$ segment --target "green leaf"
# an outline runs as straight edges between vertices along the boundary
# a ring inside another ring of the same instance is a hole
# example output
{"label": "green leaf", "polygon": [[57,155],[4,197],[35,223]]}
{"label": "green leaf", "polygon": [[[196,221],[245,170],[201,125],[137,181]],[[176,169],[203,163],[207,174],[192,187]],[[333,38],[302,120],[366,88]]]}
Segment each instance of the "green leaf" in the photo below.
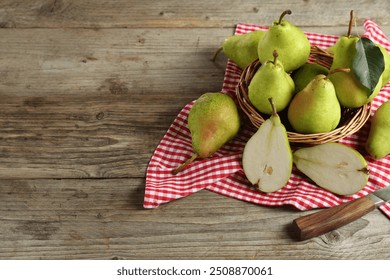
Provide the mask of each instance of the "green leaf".
{"label": "green leaf", "polygon": [[360,38],[356,43],[356,53],[352,63],[352,67],[353,71],[362,85],[369,89],[371,95],[377,85],[380,78],[384,70],[385,64],[383,55],[379,47],[374,44],[370,39],[366,38]]}

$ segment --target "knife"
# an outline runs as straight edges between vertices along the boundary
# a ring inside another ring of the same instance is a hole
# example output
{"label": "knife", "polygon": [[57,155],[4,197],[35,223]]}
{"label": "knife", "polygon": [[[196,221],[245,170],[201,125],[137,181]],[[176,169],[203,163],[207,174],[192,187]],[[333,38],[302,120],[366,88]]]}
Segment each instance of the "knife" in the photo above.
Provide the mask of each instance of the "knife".
{"label": "knife", "polygon": [[388,186],[377,190],[367,195],[352,201],[347,202],[339,205],[304,216],[298,218],[293,221],[292,225],[294,232],[299,240],[306,240],[320,235],[345,225],[359,218],[372,211],[377,207],[390,200],[390,185]]}

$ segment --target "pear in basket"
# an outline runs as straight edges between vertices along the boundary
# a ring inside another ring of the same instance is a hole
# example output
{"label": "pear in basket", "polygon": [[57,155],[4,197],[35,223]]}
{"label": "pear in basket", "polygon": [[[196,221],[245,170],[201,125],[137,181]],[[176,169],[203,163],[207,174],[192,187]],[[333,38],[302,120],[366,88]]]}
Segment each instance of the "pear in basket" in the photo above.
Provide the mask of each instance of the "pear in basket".
{"label": "pear in basket", "polygon": [[221,51],[230,59],[237,64],[240,68],[244,69],[251,63],[258,58],[258,54],[257,50],[259,41],[266,33],[266,31],[256,30],[245,34],[233,35],[226,38],[221,48],[217,50],[212,59],[212,61],[215,61],[217,54]]}
{"label": "pear in basket", "polygon": [[273,54],[273,59],[262,64],[253,77],[248,88],[248,97],[252,104],[259,112],[270,115],[273,111],[267,100],[272,97],[276,107],[276,111],[279,112],[287,107],[293,96],[295,87],[292,77],[285,72],[284,67],[279,58],[278,54],[275,50]]}
{"label": "pear in basket", "polygon": [[310,43],[304,32],[294,25],[282,18],[286,15],[291,14],[291,10],[286,10],[281,15],[278,21],[273,22],[266,34],[259,42],[258,49],[258,54],[260,62],[263,63],[273,58],[273,51],[277,50],[281,61],[284,66],[286,72],[289,72],[299,68],[301,66],[308,60],[311,48]]}
{"label": "pear in basket", "polygon": [[188,114],[188,127],[190,131],[192,140],[192,146],[194,153],[191,158],[190,158],[173,170],[172,174],[177,174],[189,165],[193,161],[197,158],[206,158],[211,156],[238,133],[241,124],[240,117],[237,106],[231,97],[220,92],[208,93],[204,94],[198,98]]}
{"label": "pear in basket", "polygon": [[339,124],[341,117],[341,107],[336,94],[335,88],[329,77],[338,73],[338,71],[345,72],[349,72],[351,69],[336,69],[329,72],[330,73],[326,76],[322,74],[318,75],[302,90],[294,96],[288,108],[288,119],[295,131],[303,134],[324,133],[334,130]]}
{"label": "pear in basket", "polygon": [[315,63],[310,63],[308,62],[293,72],[291,75],[295,85],[295,93],[297,93],[306,87],[307,84],[312,81],[315,77],[316,76],[320,74],[327,75],[330,71],[325,67],[319,64]]}

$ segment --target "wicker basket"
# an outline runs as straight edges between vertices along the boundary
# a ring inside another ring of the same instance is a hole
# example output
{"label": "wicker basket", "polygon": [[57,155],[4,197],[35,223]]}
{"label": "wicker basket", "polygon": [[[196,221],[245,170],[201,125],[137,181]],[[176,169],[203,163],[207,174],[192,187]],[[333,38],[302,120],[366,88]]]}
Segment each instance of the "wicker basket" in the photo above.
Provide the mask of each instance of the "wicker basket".
{"label": "wicker basket", "polygon": [[[358,131],[367,121],[371,113],[371,105],[370,103],[358,108],[352,109],[342,108],[341,116],[341,120],[337,128],[330,132],[325,133],[307,134],[303,134],[292,132],[292,128],[289,125],[287,119],[283,112],[279,113],[283,122],[286,126],[288,136],[290,143],[297,143],[310,145],[314,145],[329,142],[335,142]],[[241,75],[240,80],[236,89],[236,95],[239,106],[250,122],[257,129],[269,116],[259,113],[252,105],[248,97],[248,86],[254,75],[261,65],[258,59],[246,67]],[[317,47],[312,47],[308,62],[315,62],[329,69],[332,63],[333,55]]]}

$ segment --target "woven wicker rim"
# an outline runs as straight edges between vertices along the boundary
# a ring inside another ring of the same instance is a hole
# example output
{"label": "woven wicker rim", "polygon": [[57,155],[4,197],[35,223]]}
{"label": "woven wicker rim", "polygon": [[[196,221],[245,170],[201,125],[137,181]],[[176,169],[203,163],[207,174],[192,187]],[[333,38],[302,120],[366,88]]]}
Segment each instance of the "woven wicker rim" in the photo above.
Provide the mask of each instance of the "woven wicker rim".
{"label": "woven wicker rim", "polygon": [[[366,123],[371,113],[371,105],[370,103],[355,109],[342,108],[342,116],[339,126],[331,132],[311,134],[303,134],[287,131],[289,141],[292,143],[297,143],[313,145],[329,142],[336,142],[347,136],[354,134]],[[256,60],[243,70],[238,84],[236,90],[236,95],[239,106],[244,114],[247,116],[250,122],[255,128],[259,128],[260,126],[265,120],[253,106],[248,97],[248,86],[254,75],[261,65],[260,60]],[[310,62],[315,62],[329,69],[332,63],[333,55],[317,47],[312,47],[309,59]]]}

